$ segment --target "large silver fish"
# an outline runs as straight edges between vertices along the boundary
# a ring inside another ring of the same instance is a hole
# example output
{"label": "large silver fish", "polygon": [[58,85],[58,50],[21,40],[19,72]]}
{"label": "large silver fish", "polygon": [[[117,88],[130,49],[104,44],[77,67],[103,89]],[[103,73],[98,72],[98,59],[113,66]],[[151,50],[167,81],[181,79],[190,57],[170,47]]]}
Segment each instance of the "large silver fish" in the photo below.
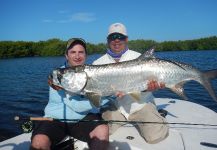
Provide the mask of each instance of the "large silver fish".
{"label": "large silver fish", "polygon": [[135,97],[135,93],[138,93],[147,89],[147,84],[150,80],[154,80],[165,83],[165,86],[182,97],[187,100],[187,98],[184,93],[183,88],[184,83],[191,80],[195,80],[204,86],[215,101],[217,101],[216,95],[210,83],[210,79],[217,78],[217,70],[213,70],[201,73],[202,72],[190,65],[173,61],[156,58],[153,55],[154,49],[150,49],[145,53],[138,58],[133,60],[118,63],[101,65],[87,65],[74,67],[64,68],[59,68],[54,70],[50,76],[53,81],[53,84],[61,87],[70,93],[75,94],[83,94],[88,97],[92,104],[98,107],[100,104],[100,100],[102,96],[114,95],[117,91],[121,91],[125,93],[131,94]]}

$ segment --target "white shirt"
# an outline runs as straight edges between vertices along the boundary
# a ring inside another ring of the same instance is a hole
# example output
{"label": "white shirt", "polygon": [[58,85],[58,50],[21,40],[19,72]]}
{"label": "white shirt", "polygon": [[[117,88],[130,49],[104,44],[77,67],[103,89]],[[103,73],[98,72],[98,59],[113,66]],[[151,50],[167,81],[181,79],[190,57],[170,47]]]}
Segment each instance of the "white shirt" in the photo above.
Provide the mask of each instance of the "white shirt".
{"label": "white shirt", "polygon": [[[118,108],[119,112],[120,111],[127,119],[129,115],[139,110],[145,106],[147,102],[153,102],[154,104],[153,100],[154,98],[151,92],[141,92],[141,99],[142,100],[138,101],[131,96],[127,94],[123,97],[120,99],[121,98],[117,98],[117,102],[116,104]],[[127,50],[121,57],[119,61],[120,62],[126,61],[138,58],[141,54],[137,52],[131,50]],[[103,56],[93,62],[93,65],[107,64],[112,63],[116,63],[116,60],[115,62],[114,58],[107,54],[104,54]]]}

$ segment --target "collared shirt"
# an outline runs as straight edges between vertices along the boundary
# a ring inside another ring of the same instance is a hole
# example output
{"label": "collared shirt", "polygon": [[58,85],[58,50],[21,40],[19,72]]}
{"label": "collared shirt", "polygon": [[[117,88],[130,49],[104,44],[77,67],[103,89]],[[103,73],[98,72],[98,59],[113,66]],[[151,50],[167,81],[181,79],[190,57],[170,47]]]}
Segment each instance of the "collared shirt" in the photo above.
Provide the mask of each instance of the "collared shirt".
{"label": "collared shirt", "polygon": [[[138,58],[141,54],[137,52],[131,50],[127,50],[121,57],[119,60],[119,62],[126,61]],[[103,64],[116,63],[115,59],[109,55],[108,54],[104,54],[103,56],[93,62],[94,65],[101,64]]]}

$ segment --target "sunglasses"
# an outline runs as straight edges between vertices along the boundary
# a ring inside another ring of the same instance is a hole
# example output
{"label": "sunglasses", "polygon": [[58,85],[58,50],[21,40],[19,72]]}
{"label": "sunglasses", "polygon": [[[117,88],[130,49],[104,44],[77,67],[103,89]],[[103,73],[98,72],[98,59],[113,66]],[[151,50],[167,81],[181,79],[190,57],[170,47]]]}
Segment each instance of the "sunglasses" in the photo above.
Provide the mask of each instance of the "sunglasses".
{"label": "sunglasses", "polygon": [[108,41],[113,41],[117,39],[118,39],[122,41],[126,39],[127,37],[125,35],[119,34],[115,33],[117,34],[112,34],[107,37]]}

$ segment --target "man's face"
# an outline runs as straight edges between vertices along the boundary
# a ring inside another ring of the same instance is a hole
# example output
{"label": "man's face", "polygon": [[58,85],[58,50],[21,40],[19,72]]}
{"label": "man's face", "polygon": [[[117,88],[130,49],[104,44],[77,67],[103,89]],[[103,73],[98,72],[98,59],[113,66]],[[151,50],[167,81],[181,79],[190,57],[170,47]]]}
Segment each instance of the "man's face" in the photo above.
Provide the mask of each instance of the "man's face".
{"label": "man's face", "polygon": [[120,34],[114,34],[110,37],[109,35],[108,40],[108,44],[110,49],[115,53],[119,53],[124,50],[126,49],[128,41],[128,38],[127,37]]}
{"label": "man's face", "polygon": [[67,54],[65,55],[67,60],[68,60],[69,65],[74,66],[82,65],[84,64],[86,59],[86,55],[85,50],[83,46],[79,44],[76,45],[72,47],[72,48],[68,50]]}

